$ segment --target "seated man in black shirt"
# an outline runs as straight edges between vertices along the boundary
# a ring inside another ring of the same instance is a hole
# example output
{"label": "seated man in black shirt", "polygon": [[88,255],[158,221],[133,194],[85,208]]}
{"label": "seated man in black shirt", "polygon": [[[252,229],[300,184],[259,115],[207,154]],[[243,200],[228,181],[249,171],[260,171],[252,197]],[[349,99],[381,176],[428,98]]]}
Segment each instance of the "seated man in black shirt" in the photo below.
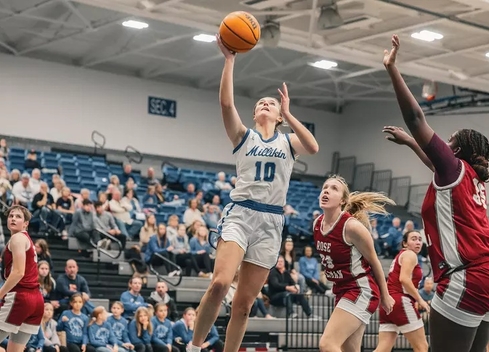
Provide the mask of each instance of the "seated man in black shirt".
{"label": "seated man in black shirt", "polygon": [[304,295],[299,293],[299,287],[292,278],[289,272],[285,268],[285,262],[283,256],[279,256],[276,266],[270,272],[268,279],[268,295],[270,299],[270,304],[277,307],[286,307],[287,312],[287,316],[292,315],[293,311],[292,303],[299,304],[301,305],[303,310],[307,317],[313,318],[312,312],[308,302],[305,298]]}
{"label": "seated man in black shirt", "polygon": [[65,237],[68,235],[65,229],[65,224],[63,219],[58,213],[53,210],[55,206],[53,197],[49,192],[47,183],[41,181],[40,186],[40,191],[33,198],[32,202],[33,218],[40,218],[44,221],[40,221],[39,232],[43,233],[49,230],[46,226],[45,222],[51,226],[53,230]]}

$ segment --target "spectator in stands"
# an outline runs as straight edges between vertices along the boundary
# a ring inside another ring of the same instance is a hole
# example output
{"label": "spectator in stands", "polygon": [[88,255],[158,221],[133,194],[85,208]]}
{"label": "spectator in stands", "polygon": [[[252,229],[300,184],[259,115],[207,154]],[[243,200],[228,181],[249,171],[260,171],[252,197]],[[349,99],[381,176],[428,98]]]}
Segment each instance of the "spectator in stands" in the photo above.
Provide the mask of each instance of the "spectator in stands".
{"label": "spectator in stands", "polygon": [[71,190],[67,187],[63,187],[60,198],[56,202],[56,210],[64,217],[65,224],[69,224],[73,222],[73,218],[75,211],[73,196],[71,194]]}
{"label": "spectator in stands", "polygon": [[[141,307],[147,307],[148,305],[143,298],[140,293],[142,285],[142,279],[138,276],[133,276],[129,281],[129,289],[121,294],[120,299],[124,307],[124,311],[123,316],[127,319],[132,319],[135,314],[137,309]],[[132,340],[131,343],[135,344]]]}
{"label": "spectator in stands", "polygon": [[319,274],[318,263],[317,259],[313,255],[313,248],[310,246],[304,246],[303,256],[299,260],[300,273],[305,277],[306,283],[314,292],[318,293],[323,294],[327,291],[327,287],[319,281]]}
{"label": "spectator in stands", "polygon": [[56,283],[56,291],[58,292],[60,299],[60,305],[65,306],[72,296],[78,293],[82,299],[83,305],[82,311],[89,315],[93,310],[94,306],[90,301],[90,291],[86,279],[82,276],[78,274],[78,266],[76,260],[71,259],[66,262],[65,273],[58,276]]}
{"label": "spectator in stands", "polygon": [[157,185],[155,184],[160,184],[160,181],[156,178],[154,169],[153,167],[149,167],[147,170],[147,184],[153,186]]}
{"label": "spectator in stands", "polygon": [[217,174],[217,179],[214,186],[215,186],[216,189],[221,190],[230,190],[233,188],[230,183],[225,180],[226,176],[226,174],[222,171]]}
{"label": "spectator in stands", "polygon": [[31,149],[27,155],[27,156],[24,163],[24,169],[28,170],[35,169],[41,169],[42,166],[41,165],[37,159],[37,154],[35,150],[33,149]]}
{"label": "spectator in stands", "polygon": [[[119,177],[116,175],[111,175],[110,178],[110,184],[109,184],[107,189],[108,193],[112,194],[115,187],[117,189],[122,193],[123,191],[123,187],[120,182]],[[112,185],[114,187],[109,187]],[[110,200],[110,197],[109,198]]]}
{"label": "spectator in stands", "polygon": [[186,188],[186,192],[183,196],[183,198],[185,198],[187,200],[195,198],[195,190],[196,192],[195,186],[193,183],[189,183]]}
{"label": "spectator in stands", "polygon": [[212,261],[210,255],[212,249],[208,240],[209,230],[204,226],[202,226],[197,229],[195,236],[190,239],[189,243],[190,247],[190,251],[194,256],[199,267],[203,273],[208,274],[212,274]]}
{"label": "spectator in stands", "polygon": [[[158,303],[155,307],[155,315],[151,319],[153,329],[152,342],[153,352],[167,352],[172,351],[173,347],[173,339],[172,322],[167,318],[168,314],[168,308],[166,304],[162,303]],[[174,347],[177,352],[179,347]]]}
{"label": "spectator in stands", "polygon": [[132,170],[132,165],[129,163],[125,163],[123,166],[123,172],[121,175],[120,179],[121,183],[125,185],[129,179],[131,179],[135,182],[136,182],[136,178],[133,173]]}
{"label": "spectator in stands", "polygon": [[196,313],[194,308],[188,306],[184,311],[181,319],[176,322],[173,326],[173,333],[174,341],[175,345],[179,347],[180,352],[186,352],[186,349],[192,340]]}
{"label": "spectator in stands", "polygon": [[202,214],[204,211],[204,193],[202,190],[198,190],[195,195],[195,198],[194,198],[197,202],[197,208]]}
{"label": "spectator in stands", "polygon": [[219,208],[219,213],[220,215],[223,209],[221,202],[221,200],[220,196],[216,194],[212,198],[212,200],[210,204],[215,206]]}
{"label": "spectator in stands", "polygon": [[132,190],[133,192],[133,196],[134,198],[139,200],[139,199],[136,192],[137,186],[135,183],[134,179],[130,178],[129,178],[124,185],[124,189],[123,194],[126,194],[128,190]]}
{"label": "spectator in stands", "polygon": [[14,186],[14,184],[20,181],[21,179],[21,174],[19,170],[17,169],[13,169],[10,173],[9,178],[11,185]]}
{"label": "spectator in stands", "polygon": [[[159,183],[155,185],[155,196],[156,194],[158,204],[161,204],[165,203],[165,198],[163,192],[164,191],[163,186]],[[177,198],[178,200],[178,197]]]}
{"label": "spectator in stands", "polygon": [[54,313],[54,309],[52,304],[47,301],[44,305],[44,314],[42,319],[41,326],[43,333],[44,337],[44,341],[43,352],[68,352],[67,347],[62,345],[60,341],[59,337],[57,333],[57,322],[53,319]]}
{"label": "spectator in stands", "polygon": [[8,172],[9,171],[4,159],[3,156],[0,155],[0,171],[4,171]]}
{"label": "spectator in stands", "polygon": [[221,214],[220,209],[218,206],[208,204],[205,208],[205,212],[203,216],[206,226],[212,229],[216,229],[220,218],[221,218]]}
{"label": "spectator in stands", "polygon": [[56,283],[50,272],[49,264],[46,261],[42,260],[38,262],[38,280],[40,285],[40,289],[42,293],[45,302],[50,302],[52,306],[56,309],[60,308],[60,304],[58,300],[58,293],[56,290]]}
{"label": "spectator in stands", "polygon": [[203,226],[205,225],[205,223],[199,220],[195,220],[190,227],[187,228],[186,232],[189,238],[194,237],[196,234],[198,229]]}
{"label": "spectator in stands", "polygon": [[236,176],[232,176],[230,179],[230,183],[233,189],[234,189],[237,181],[237,177]]}
{"label": "spectator in stands", "polygon": [[39,327],[38,332],[37,334],[32,334],[25,347],[24,352],[41,352],[43,348],[44,344],[44,336],[43,331],[41,327]]}
{"label": "spectator in stands", "polygon": [[[158,226],[157,233],[151,236],[146,249],[145,254],[145,262],[156,267],[164,265],[166,269],[170,276],[174,276],[177,272],[172,272],[172,269],[168,261],[172,260],[173,255],[172,257],[171,253],[174,248],[171,244],[171,241],[167,238],[166,229],[166,225],[161,222]],[[168,260],[166,261],[160,257],[164,257]]]}
{"label": "spectator in stands", "polygon": [[[423,300],[427,302],[430,306],[435,293],[434,288],[434,282],[432,277],[425,277],[423,286],[420,290],[419,288],[419,293]],[[418,308],[419,312],[422,316],[424,321],[428,321],[428,313],[426,310]]]}
{"label": "spectator in stands", "polygon": [[294,243],[292,237],[287,237],[282,243],[282,247],[280,251],[280,255],[282,255],[284,259],[285,263],[285,268],[290,274],[293,279],[299,286],[299,293],[310,293],[305,291],[307,287],[306,284],[305,277],[295,269],[296,258],[296,254],[294,248]]}
{"label": "spectator in stands", "polygon": [[149,185],[147,189],[147,191],[142,200],[143,206],[143,207],[146,205],[155,205],[159,204],[158,199],[155,193],[155,186],[153,185]]}
{"label": "spectator in stands", "polygon": [[168,308],[168,312],[167,314],[169,318],[173,322],[177,320],[179,315],[175,301],[169,296],[168,292],[168,288],[167,284],[163,281],[159,281],[156,285],[155,291],[152,292],[147,300],[148,303],[154,306],[157,312],[156,305],[159,304],[165,304]]}
{"label": "spectator in stands", "polygon": [[92,202],[87,199],[83,201],[82,209],[77,210],[74,215],[70,230],[73,236],[81,242],[85,244],[89,244],[94,243],[103,248],[107,249],[110,244],[110,240],[101,240],[100,235],[96,230],[95,216],[92,210]]}
{"label": "spectator in stands", "polygon": [[388,251],[391,257],[395,257],[400,249],[400,245],[402,241],[402,233],[401,222],[400,218],[396,217],[392,219],[392,225],[388,231],[388,236],[384,240],[387,245]]}
{"label": "spectator in stands", "polygon": [[190,253],[190,249],[189,240],[187,235],[185,231],[186,230],[184,225],[179,225],[177,236],[172,239],[171,244],[173,248],[172,253],[175,254],[175,260],[176,264],[180,266],[185,268],[185,272],[186,276],[191,276],[191,270],[193,269],[197,272],[199,277],[209,277],[209,274],[201,272],[197,264],[195,257]]}
{"label": "spectator in stands", "polygon": [[414,222],[411,220],[407,220],[409,221],[406,221],[403,231],[402,230],[403,235],[408,232],[412,231],[416,231],[415,230]]}
{"label": "spectator in stands", "polygon": [[59,198],[61,198],[62,194],[62,191],[65,185],[63,181],[64,180],[58,179],[57,180],[53,180],[53,186],[50,191],[50,193],[52,196],[55,203],[56,203]]}
{"label": "spectator in stands", "polygon": [[1,169],[0,174],[0,199],[4,202],[8,201],[7,200],[8,193],[10,193],[12,189],[12,186],[9,180],[9,177],[7,171]]}
{"label": "spectator in stands", "polygon": [[1,140],[0,138],[0,150],[3,154],[3,157],[6,159],[8,159],[9,153],[10,151],[8,147],[6,139],[2,138]]}
{"label": "spectator in stands", "polygon": [[172,238],[177,236],[178,229],[179,223],[179,218],[177,215],[173,214],[169,216],[167,224],[167,235],[170,241],[172,240]]}
{"label": "spectator in stands", "polygon": [[41,173],[40,169],[37,168],[32,170],[31,177],[29,181],[31,188],[35,194],[39,192],[41,180]]}
{"label": "spectator in stands", "polygon": [[114,188],[112,192],[112,199],[109,203],[110,210],[114,217],[120,220],[123,224],[124,229],[120,227],[122,233],[126,233],[131,239],[138,235],[143,225],[142,221],[132,219],[130,213],[133,209],[132,205],[128,201],[127,199],[123,200],[121,198],[121,194],[118,189]]}
{"label": "spectator in stands", "polygon": [[129,334],[129,338],[134,347],[135,352],[152,352],[151,339],[153,331],[153,327],[150,320],[151,319],[150,314],[148,309],[144,307],[139,307],[136,312],[134,318],[129,324],[128,328]]}
{"label": "spectator in stands", "polygon": [[69,352],[95,352],[95,349],[91,345],[87,345],[88,341],[87,329],[89,320],[88,316],[82,312],[83,302],[82,294],[76,293],[71,296],[69,301],[71,308],[70,310],[65,310],[61,315],[58,321],[57,331],[64,331],[66,334],[66,339],[67,347]]}
{"label": "spectator in stands", "polygon": [[30,177],[28,173],[23,173],[20,181],[16,182],[13,186],[12,190],[12,194],[15,198],[14,203],[22,205],[25,207],[30,208],[29,206],[35,194],[32,189],[29,183]]}
{"label": "spectator in stands", "polygon": [[33,198],[31,207],[33,212],[33,218],[41,218],[45,220],[43,221],[39,221],[39,233],[45,233],[48,229],[44,221],[51,226],[56,229],[57,233],[61,235],[63,239],[67,239],[67,232],[65,228],[64,220],[60,214],[54,210],[55,206],[54,200],[52,196],[48,191],[48,186],[46,182],[41,182],[40,185],[39,192]]}
{"label": "spectator in stands", "polygon": [[284,211],[284,216],[287,217],[296,217],[300,216],[300,213],[296,210],[289,204],[286,204],[283,209]]}
{"label": "spectator in stands", "polygon": [[[100,231],[107,233],[113,236],[120,241],[122,249],[123,251],[125,248],[127,237],[123,235],[118,227],[112,214],[104,210],[103,203],[96,201],[94,205],[95,209],[95,228]],[[105,247],[109,249],[111,241],[110,239],[106,239],[104,243]]]}
{"label": "spectator in stands", "polygon": [[224,350],[224,343],[220,340],[218,332],[216,326],[213,324],[210,331],[205,340],[205,341],[201,346],[201,352],[223,352]]}
{"label": "spectator in stands", "polygon": [[151,213],[146,215],[146,220],[143,227],[141,229],[139,235],[139,240],[140,240],[139,244],[141,248],[141,251],[145,252],[149,241],[151,236],[157,233],[156,218],[154,214]]}
{"label": "spectator in stands", "polygon": [[108,317],[107,321],[108,321],[117,340],[118,352],[127,352],[134,349],[134,347],[129,339],[128,330],[128,321],[122,316],[124,309],[122,302],[117,301],[112,304],[111,311],[112,315]]}
{"label": "spectator in stands", "polygon": [[294,317],[292,303],[299,304],[301,305],[304,312],[308,317],[313,317],[311,308],[308,303],[303,294],[299,294],[299,287],[292,278],[289,272],[285,268],[285,261],[283,257],[279,256],[276,266],[271,269],[268,279],[268,295],[270,299],[270,304],[277,307],[286,307],[287,316]]}
{"label": "spectator in stands", "polygon": [[117,351],[117,341],[109,323],[107,322],[108,314],[104,307],[98,306],[92,311],[91,318],[88,324],[87,332],[88,338],[88,344],[95,348],[96,352],[113,352]]}
{"label": "spectator in stands", "polygon": [[374,242],[374,247],[376,252],[378,256],[381,256],[382,252],[382,242],[380,239],[377,228],[377,219],[375,218],[371,218],[370,221],[370,232]]}
{"label": "spectator in stands", "polygon": [[138,200],[135,196],[135,191],[132,189],[127,189],[124,194],[124,196],[121,201],[121,202],[130,204],[132,206],[132,210],[128,212],[131,214],[131,218],[135,219],[139,221],[145,221],[146,216],[142,209]]}
{"label": "spectator in stands", "polygon": [[39,263],[41,261],[45,261],[49,264],[49,268],[52,272],[53,270],[53,266],[52,259],[48,244],[45,239],[39,239],[35,241],[35,250],[37,255],[37,259]]}
{"label": "spectator in stands", "polygon": [[186,227],[190,227],[194,221],[198,220],[199,221],[204,224],[205,222],[203,218],[202,219],[202,214],[198,208],[197,209],[198,204],[197,199],[193,198],[188,201],[188,207],[185,211],[183,217],[183,221]]}
{"label": "spectator in stands", "polygon": [[82,188],[80,191],[80,197],[78,197],[75,201],[75,210],[81,209],[83,205],[83,200],[88,199],[90,199],[90,190],[86,188]]}

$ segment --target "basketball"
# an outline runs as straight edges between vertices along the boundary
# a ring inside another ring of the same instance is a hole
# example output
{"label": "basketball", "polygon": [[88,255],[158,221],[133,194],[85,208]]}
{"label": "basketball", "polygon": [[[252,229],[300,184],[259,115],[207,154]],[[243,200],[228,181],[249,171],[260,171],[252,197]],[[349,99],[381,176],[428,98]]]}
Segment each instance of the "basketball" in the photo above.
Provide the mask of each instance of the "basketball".
{"label": "basketball", "polygon": [[220,38],[224,46],[231,51],[238,53],[244,53],[250,51],[257,43],[259,41],[261,32],[259,23],[253,15],[243,11],[237,11],[229,14],[222,20],[219,30]]}

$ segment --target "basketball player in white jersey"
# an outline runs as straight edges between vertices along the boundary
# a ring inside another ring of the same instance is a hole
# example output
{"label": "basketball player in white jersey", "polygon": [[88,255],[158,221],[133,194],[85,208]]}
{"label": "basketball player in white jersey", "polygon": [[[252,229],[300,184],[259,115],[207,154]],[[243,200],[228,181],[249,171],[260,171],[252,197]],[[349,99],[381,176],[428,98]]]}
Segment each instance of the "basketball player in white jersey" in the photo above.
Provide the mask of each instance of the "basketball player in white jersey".
{"label": "basketball player in white jersey", "polygon": [[[226,206],[218,226],[219,238],[214,271],[212,281],[199,306],[192,342],[188,349],[192,352],[200,351],[207,335],[218,316],[222,300],[228,291],[236,271],[240,267],[238,287],[233,300],[231,318],[227,329],[224,352],[237,352],[243,339],[250,309],[268,277],[269,271],[276,264],[281,244],[281,236],[284,225],[283,209],[294,162],[296,155],[317,153],[319,148],[314,136],[290,113],[288,92],[285,83],[279,93],[281,97],[281,102],[274,98],[266,97],[259,100],[253,110],[255,129],[249,129],[244,126],[234,104],[233,81],[233,71],[235,55],[223,46],[218,37],[218,44],[225,57],[225,62],[221,80],[220,99],[223,121],[227,134],[233,145],[233,153],[236,158],[237,178],[236,187],[230,194],[232,202]],[[285,120],[295,133],[285,134],[280,133],[277,128]]]}

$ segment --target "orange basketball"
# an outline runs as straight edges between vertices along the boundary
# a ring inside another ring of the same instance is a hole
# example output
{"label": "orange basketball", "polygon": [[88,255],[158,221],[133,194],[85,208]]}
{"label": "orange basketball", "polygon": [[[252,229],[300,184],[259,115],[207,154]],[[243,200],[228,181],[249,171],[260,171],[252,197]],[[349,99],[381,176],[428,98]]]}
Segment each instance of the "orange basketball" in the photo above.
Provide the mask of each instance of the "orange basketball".
{"label": "orange basketball", "polygon": [[243,11],[237,11],[231,13],[224,18],[220,26],[219,31],[220,38],[225,47],[234,52],[245,53],[252,49],[259,41],[261,32],[259,23],[253,15]]}

